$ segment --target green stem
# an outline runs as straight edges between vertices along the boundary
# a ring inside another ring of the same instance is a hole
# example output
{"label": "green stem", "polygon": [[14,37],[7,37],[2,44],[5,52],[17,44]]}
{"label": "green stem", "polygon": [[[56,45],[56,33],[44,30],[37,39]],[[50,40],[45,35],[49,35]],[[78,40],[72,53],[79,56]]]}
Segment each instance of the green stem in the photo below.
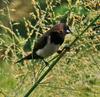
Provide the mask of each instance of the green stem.
{"label": "green stem", "polygon": [[[28,97],[32,92],[39,84],[45,77],[52,69],[61,58],[65,53],[66,53],[67,49],[63,49],[62,53],[53,61],[49,67],[44,73],[34,84],[31,88],[25,95],[24,97]],[[82,36],[89,27],[95,22],[96,22],[96,21],[100,16],[100,15],[98,16],[85,28],[79,36],[75,38],[75,40],[68,46],[71,47],[80,37],[81,36]]]}
{"label": "green stem", "polygon": [[82,36],[90,26],[94,24],[94,22],[96,22],[100,17],[100,15],[98,15],[86,28],[82,31],[80,35],[75,38],[75,40],[68,46],[71,47],[80,37],[81,36]]}

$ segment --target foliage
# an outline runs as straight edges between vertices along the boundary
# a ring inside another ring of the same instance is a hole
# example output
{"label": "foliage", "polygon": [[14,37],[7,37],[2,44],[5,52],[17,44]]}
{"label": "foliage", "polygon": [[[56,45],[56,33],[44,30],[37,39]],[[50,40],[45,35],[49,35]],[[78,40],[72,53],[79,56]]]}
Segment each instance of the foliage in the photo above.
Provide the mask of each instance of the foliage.
{"label": "foliage", "polygon": [[[67,15],[67,22],[70,26],[73,33],[72,35],[68,35],[65,40],[65,42],[62,46],[61,48],[72,43],[74,39],[78,37],[85,28],[87,28],[90,23],[94,20],[96,16],[98,16],[100,12],[99,11],[100,7],[99,0],[59,0],[33,0],[33,12],[30,13],[29,17],[25,17],[18,20],[20,21],[13,21],[12,23],[12,17],[10,13],[10,5],[6,4],[4,8],[0,9],[0,64],[0,97],[23,97],[26,93],[32,86],[46,71],[49,67],[45,67],[45,64],[40,60],[38,60],[26,61],[22,63],[16,64],[15,63],[18,59],[26,55],[31,51],[34,46],[35,41],[52,26],[57,23],[61,21],[62,17]],[[65,53],[57,63],[55,66],[49,73],[42,81],[36,89],[30,96],[31,97],[95,97],[99,97],[100,95],[100,40],[100,16],[99,19],[90,26],[89,27],[81,37],[71,46],[71,50],[70,51]],[[54,55],[46,59],[51,65],[57,57],[59,57],[59,55],[55,54]],[[56,56],[54,60],[53,58]]]}

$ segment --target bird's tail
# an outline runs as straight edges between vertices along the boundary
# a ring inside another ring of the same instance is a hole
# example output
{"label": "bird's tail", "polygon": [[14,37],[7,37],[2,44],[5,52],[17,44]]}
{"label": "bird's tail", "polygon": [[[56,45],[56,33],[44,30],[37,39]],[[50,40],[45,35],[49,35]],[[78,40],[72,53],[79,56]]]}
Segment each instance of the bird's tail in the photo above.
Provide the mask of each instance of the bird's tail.
{"label": "bird's tail", "polygon": [[24,60],[28,60],[32,59],[32,54],[30,54],[25,57],[21,59],[14,63],[18,63],[23,61]]}

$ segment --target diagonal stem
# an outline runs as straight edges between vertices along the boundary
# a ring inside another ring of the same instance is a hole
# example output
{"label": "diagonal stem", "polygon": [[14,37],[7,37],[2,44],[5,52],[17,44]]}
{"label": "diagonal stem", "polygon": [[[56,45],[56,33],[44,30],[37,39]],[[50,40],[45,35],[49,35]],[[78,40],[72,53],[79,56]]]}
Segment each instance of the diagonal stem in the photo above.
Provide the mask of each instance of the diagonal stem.
{"label": "diagonal stem", "polygon": [[[33,85],[30,90],[26,93],[24,97],[28,97],[32,92],[40,83],[52,69],[61,58],[67,51],[67,49],[63,49],[62,53],[51,63],[49,67],[43,74],[42,76],[41,74],[41,76]],[[75,42],[79,39],[80,39],[80,36],[82,36],[91,25],[95,22],[97,21],[95,20],[98,20],[100,16],[99,14],[88,26],[84,29],[80,35],[75,38],[75,40],[68,46],[71,47],[72,47]]]}

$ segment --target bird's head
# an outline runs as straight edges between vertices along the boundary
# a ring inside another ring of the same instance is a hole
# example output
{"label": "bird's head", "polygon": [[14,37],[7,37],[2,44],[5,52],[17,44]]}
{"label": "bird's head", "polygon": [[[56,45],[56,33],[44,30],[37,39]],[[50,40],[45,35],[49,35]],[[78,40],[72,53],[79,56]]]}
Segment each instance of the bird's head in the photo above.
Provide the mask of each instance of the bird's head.
{"label": "bird's head", "polygon": [[56,24],[54,27],[54,30],[60,33],[61,34],[65,35],[68,34],[72,33],[69,27],[69,26],[64,23],[58,23],[60,24]]}

